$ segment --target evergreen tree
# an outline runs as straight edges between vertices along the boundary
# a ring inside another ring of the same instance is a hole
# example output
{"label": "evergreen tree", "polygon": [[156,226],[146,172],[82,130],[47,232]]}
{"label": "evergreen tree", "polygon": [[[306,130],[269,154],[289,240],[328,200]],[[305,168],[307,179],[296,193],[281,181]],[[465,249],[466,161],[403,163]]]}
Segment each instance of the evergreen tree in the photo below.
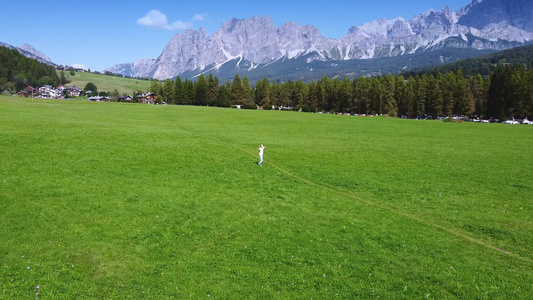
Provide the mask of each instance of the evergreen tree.
{"label": "evergreen tree", "polygon": [[317,98],[317,84],[313,81],[311,81],[308,86],[308,96],[307,100],[304,104],[308,105],[310,109],[310,111],[316,112],[317,110],[317,105],[318,101]]}
{"label": "evergreen tree", "polygon": [[533,120],[533,73],[530,69],[530,71],[523,74],[522,81],[519,88],[517,98],[518,96],[518,103],[517,116],[521,118],[524,117],[524,118],[528,117],[531,120]]}
{"label": "evergreen tree", "polygon": [[195,84],[194,85],[194,91],[195,97],[194,104],[202,106],[207,105],[207,100],[208,84],[206,79],[203,74],[200,74]]}
{"label": "evergreen tree", "polygon": [[[442,115],[443,109],[443,103],[442,90],[440,86],[440,81],[432,75],[428,76],[427,97],[426,108],[426,112],[433,117],[437,117]],[[441,79],[443,77],[440,72]]]}
{"label": "evergreen tree", "polygon": [[291,94],[291,101],[290,106],[296,108],[301,108],[304,103],[305,99],[307,98],[308,90],[306,85],[302,80],[298,80],[293,86],[293,91]]}
{"label": "evergreen tree", "polygon": [[478,74],[469,78],[469,89],[472,94],[474,105],[474,110],[473,114],[479,117],[484,115],[484,109],[485,105],[484,101],[485,97],[484,88],[483,78],[478,72]]}
{"label": "evergreen tree", "polygon": [[450,71],[450,72],[446,73],[444,80],[445,78],[445,80],[442,86],[443,104],[443,114],[450,117],[453,115],[454,101],[455,103],[454,97],[454,93],[455,87],[456,77],[454,73]]}
{"label": "evergreen tree", "polygon": [[416,82],[416,89],[415,102],[414,104],[415,108],[414,108],[416,116],[422,116],[426,115],[427,90],[429,77],[425,74],[421,75],[423,76],[418,77],[418,76],[415,78]]}
{"label": "evergreen tree", "polygon": [[183,82],[183,104],[189,105],[193,105],[194,103],[195,96],[194,91],[194,84],[191,80],[187,79]]}
{"label": "evergreen tree", "polygon": [[236,74],[233,81],[231,85],[232,103],[230,104],[235,105],[242,105],[245,103],[247,95],[242,83],[242,81],[239,75],[237,74]]}
{"label": "evergreen tree", "polygon": [[275,106],[275,107],[279,107],[281,102],[281,89],[279,83],[280,82],[273,82],[271,86],[271,94],[270,92],[271,100],[271,104]]}
{"label": "evergreen tree", "polygon": [[289,81],[280,85],[278,89],[279,102],[279,106],[287,107],[291,106],[291,97],[290,99],[291,93],[291,87],[292,83],[293,82]]}
{"label": "evergreen tree", "polygon": [[244,76],[242,80],[242,85],[245,97],[244,99],[244,103],[249,107],[247,108],[254,108],[256,107],[254,101],[254,93],[253,89],[252,89],[248,78],[246,77],[248,76]]}
{"label": "evergreen tree", "polygon": [[394,77],[390,74],[385,75],[387,76],[382,77],[380,84],[382,89],[381,91],[383,104],[384,105],[384,109],[382,113],[384,113],[392,117],[396,117],[398,114],[398,106],[397,102],[395,98],[395,82]]}
{"label": "evergreen tree", "polygon": [[347,112],[353,113],[352,107],[353,97],[353,86],[351,82],[348,78],[344,77],[339,86],[338,93],[337,109],[338,111]]}
{"label": "evergreen tree", "polygon": [[178,104],[182,104],[180,105],[186,104],[184,94],[184,90],[183,83],[180,77],[178,76],[175,81],[174,84],[174,99],[173,103]]}
{"label": "evergreen tree", "polygon": [[216,102],[217,94],[219,86],[219,79],[216,77],[212,77],[214,76],[210,73],[207,77],[207,104],[212,106],[216,106]]}
{"label": "evergreen tree", "polygon": [[159,100],[161,98],[164,103],[168,104],[172,104],[174,103],[175,93],[175,82],[169,79],[166,79],[163,84],[162,91],[162,97],[158,97],[157,99]]}
{"label": "evergreen tree", "polygon": [[512,99],[508,105],[509,107],[509,115],[518,118],[522,118],[527,115],[527,111],[526,106],[527,100],[530,96],[528,94],[529,91],[528,86],[532,85],[523,80],[528,78],[524,65],[517,65],[512,68],[512,72],[511,81],[513,94]]}
{"label": "evergreen tree", "polygon": [[411,76],[407,79],[406,90],[405,98],[406,100],[405,104],[406,110],[407,108],[406,114],[408,117],[412,118],[416,116],[415,106],[417,91],[417,79]]}
{"label": "evergreen tree", "polygon": [[[161,82],[158,82],[160,81],[154,79],[154,80],[151,81],[151,84],[149,92],[153,93],[159,96],[162,96],[163,94],[163,90]],[[157,97],[159,98],[161,97]]]}
{"label": "evergreen tree", "polygon": [[63,85],[67,84],[68,82],[66,78],[63,69],[60,73],[60,84]]}
{"label": "evergreen tree", "polygon": [[320,109],[326,111],[330,111],[333,109],[331,100],[334,96],[334,90],[332,81],[327,77],[325,76],[320,80],[318,82],[319,88],[318,92],[319,100],[319,105]]}
{"label": "evergreen tree", "polygon": [[371,79],[371,104],[369,112],[372,114],[382,114],[384,110],[384,88],[381,84],[380,79],[376,77],[375,77]]}
{"label": "evergreen tree", "polygon": [[264,80],[258,80],[256,84],[255,91],[255,102],[258,106],[262,106],[264,107],[270,105],[271,105],[270,96],[270,84],[267,78],[262,79]]}
{"label": "evergreen tree", "polygon": [[454,98],[454,115],[469,115],[473,111],[473,107],[471,107],[471,101],[468,100],[467,93],[467,87],[465,78],[463,73],[460,68],[456,73],[455,80],[455,84],[453,88]]}
{"label": "evergreen tree", "polygon": [[231,84],[229,81],[224,85],[220,86],[217,93],[217,101],[216,99],[217,106],[222,107],[230,107],[231,105],[232,98],[231,89]]}
{"label": "evergreen tree", "polygon": [[354,82],[354,97],[355,101],[354,102],[356,109],[356,113],[361,114],[365,114],[369,113],[370,108],[371,104],[371,82],[369,78],[363,77],[358,77]]}

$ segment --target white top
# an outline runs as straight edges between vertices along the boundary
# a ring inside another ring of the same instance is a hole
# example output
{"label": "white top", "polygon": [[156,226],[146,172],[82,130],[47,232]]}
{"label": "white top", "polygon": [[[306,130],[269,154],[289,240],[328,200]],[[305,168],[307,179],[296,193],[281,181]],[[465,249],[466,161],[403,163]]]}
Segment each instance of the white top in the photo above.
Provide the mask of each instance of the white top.
{"label": "white top", "polygon": [[258,149],[259,151],[259,155],[262,156],[263,155],[263,151],[265,147],[261,145]]}

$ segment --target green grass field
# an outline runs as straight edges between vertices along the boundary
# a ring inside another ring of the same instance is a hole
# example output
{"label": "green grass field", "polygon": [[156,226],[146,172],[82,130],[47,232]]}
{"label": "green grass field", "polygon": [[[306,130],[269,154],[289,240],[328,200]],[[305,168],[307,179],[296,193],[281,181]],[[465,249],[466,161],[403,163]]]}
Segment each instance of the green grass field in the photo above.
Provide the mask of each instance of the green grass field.
{"label": "green grass field", "polygon": [[110,76],[99,74],[95,74],[87,72],[76,72],[74,76],[70,76],[68,71],[64,71],[65,77],[71,82],[66,85],[69,86],[76,86],[83,89],[87,83],[91,82],[95,84],[99,91],[111,92],[116,88],[122,96],[123,93],[132,96],[134,91],[141,90],[145,92],[149,90],[151,82],[149,81],[129,78],[125,78],[117,76]]}
{"label": "green grass field", "polygon": [[[223,299],[352,299],[360,298],[413,299],[530,299],[533,291],[533,126],[405,120],[380,117],[369,118],[289,112],[236,110],[217,108],[110,103],[58,100],[34,100],[0,96],[0,299],[160,298]],[[264,166],[258,167],[257,147],[266,145]]]}

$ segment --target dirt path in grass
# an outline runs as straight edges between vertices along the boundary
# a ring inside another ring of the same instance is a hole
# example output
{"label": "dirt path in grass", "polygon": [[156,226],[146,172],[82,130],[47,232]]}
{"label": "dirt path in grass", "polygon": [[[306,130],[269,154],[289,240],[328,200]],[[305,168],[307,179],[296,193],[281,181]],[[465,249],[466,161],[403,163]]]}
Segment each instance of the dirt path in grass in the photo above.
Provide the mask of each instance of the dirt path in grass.
{"label": "dirt path in grass", "polygon": [[[269,165],[305,184],[329,191],[338,195],[345,196],[378,208],[386,210],[398,215],[414,220],[418,222],[437,229],[486,248],[500,252],[528,263],[533,263],[533,260],[515,253],[512,253],[501,248],[469,235],[465,232],[461,231],[456,228],[444,226],[427,220],[413,214],[402,211],[390,206],[370,200],[362,198],[349,192],[339,190],[335,187],[312,181],[301,176],[291,171],[274,161],[267,159],[264,164]],[[221,143],[238,149],[255,157],[256,153],[250,151],[238,145],[226,143],[217,139]]]}
{"label": "dirt path in grass", "polygon": [[[441,225],[422,218],[416,215],[402,211],[393,207],[367,199],[362,198],[346,191],[339,190],[338,188],[320,183],[315,182],[303,177],[300,175],[289,170],[280,164],[268,158],[267,157],[264,164],[269,165],[305,184],[329,191],[338,195],[344,196],[393,213],[413,220],[431,227],[453,235],[462,239],[489,249],[508,255],[533,265],[533,259],[513,253],[474,237],[456,228]],[[257,153],[240,145],[232,143],[219,139],[216,135],[206,134],[211,136],[212,140],[213,140],[220,144],[228,147],[235,148],[254,157],[257,157]],[[188,128],[179,125],[175,125],[184,131],[193,132]]]}

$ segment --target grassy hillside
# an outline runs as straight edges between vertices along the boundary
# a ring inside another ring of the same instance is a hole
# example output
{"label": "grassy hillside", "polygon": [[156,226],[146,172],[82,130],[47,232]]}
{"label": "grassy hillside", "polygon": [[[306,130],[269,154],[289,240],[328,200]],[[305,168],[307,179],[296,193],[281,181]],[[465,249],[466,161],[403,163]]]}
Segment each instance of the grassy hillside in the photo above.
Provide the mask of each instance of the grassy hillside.
{"label": "grassy hillside", "polygon": [[134,91],[141,90],[145,92],[149,90],[151,82],[149,81],[129,78],[125,78],[117,76],[110,76],[99,74],[95,74],[87,72],[76,72],[74,76],[70,76],[68,71],[64,71],[65,77],[71,82],[66,86],[77,86],[83,89],[87,83],[91,82],[95,84],[99,91],[105,91],[110,92],[116,89],[122,94],[125,93],[131,96]]}
{"label": "grassy hillside", "polygon": [[[533,294],[533,180],[533,126],[425,121],[283,112],[59,100],[35,100],[0,96],[0,278],[1,296],[6,299],[37,298],[107,298],[306,299],[403,298],[526,299]],[[264,166],[257,167],[257,148],[262,143],[266,146]]]}

